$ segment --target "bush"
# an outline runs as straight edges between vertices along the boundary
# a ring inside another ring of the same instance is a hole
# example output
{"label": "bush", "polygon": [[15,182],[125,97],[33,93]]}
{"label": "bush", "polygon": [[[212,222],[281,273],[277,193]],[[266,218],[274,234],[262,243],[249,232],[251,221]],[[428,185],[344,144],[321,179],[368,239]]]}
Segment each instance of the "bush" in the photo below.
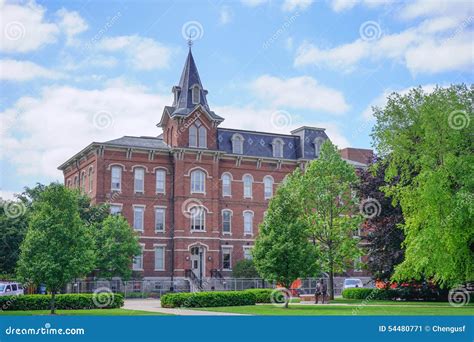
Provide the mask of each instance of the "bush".
{"label": "bush", "polygon": [[354,288],[344,289],[342,292],[342,297],[346,299],[360,299],[383,300],[407,300],[439,301],[443,301],[447,300],[447,290],[440,290],[436,288],[432,288],[425,286],[421,287],[407,286],[401,286],[397,288],[384,289]]}
{"label": "bush", "polygon": [[161,305],[166,308],[187,307],[208,307],[231,306],[255,305],[256,301],[256,297],[255,294],[245,291],[227,291],[223,292],[207,292],[185,293],[170,293],[166,294],[161,297]]}
{"label": "bush", "polygon": [[249,259],[243,259],[239,261],[234,265],[232,273],[232,277],[237,278],[256,278],[260,277],[254,265],[253,260]]}
{"label": "bush", "polygon": [[[55,308],[64,310],[75,309],[120,308],[124,302],[123,295],[119,294],[113,294],[101,293],[99,298],[93,294],[62,294],[56,295],[55,302]],[[21,295],[19,296],[0,296],[0,310],[50,310],[51,295]],[[96,305],[94,302],[94,297],[99,305],[104,303],[104,307]]]}
{"label": "bush", "polygon": [[271,303],[271,295],[274,290],[275,289],[250,289],[245,291],[246,292],[254,294],[256,298],[256,303]]}

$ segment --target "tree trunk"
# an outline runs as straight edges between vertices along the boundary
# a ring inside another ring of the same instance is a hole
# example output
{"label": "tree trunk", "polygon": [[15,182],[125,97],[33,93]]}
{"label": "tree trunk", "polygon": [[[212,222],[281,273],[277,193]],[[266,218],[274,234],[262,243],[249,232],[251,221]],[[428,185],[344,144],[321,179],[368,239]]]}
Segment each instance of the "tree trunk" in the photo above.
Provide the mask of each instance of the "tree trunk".
{"label": "tree trunk", "polygon": [[333,268],[334,268],[332,260],[330,260],[329,263],[329,276],[328,285],[329,295],[329,299],[332,300],[334,299],[334,275]]}
{"label": "tree trunk", "polygon": [[53,290],[51,292],[51,303],[50,301],[51,313],[53,315],[55,315],[55,300],[56,292],[57,291]]}
{"label": "tree trunk", "polygon": [[287,309],[288,309],[288,305],[289,305],[290,298],[287,299],[289,300],[285,300],[284,308]]}

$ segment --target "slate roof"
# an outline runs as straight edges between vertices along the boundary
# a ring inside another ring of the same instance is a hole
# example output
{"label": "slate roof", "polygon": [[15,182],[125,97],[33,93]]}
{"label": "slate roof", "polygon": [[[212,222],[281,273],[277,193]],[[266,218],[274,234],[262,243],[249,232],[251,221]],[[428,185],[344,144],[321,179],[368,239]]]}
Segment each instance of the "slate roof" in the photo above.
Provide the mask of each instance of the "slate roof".
{"label": "slate roof", "polygon": [[169,147],[163,140],[158,137],[147,137],[143,136],[141,137],[127,136],[123,136],[123,137],[104,142],[101,144],[114,145],[120,147],[130,147],[152,149],[169,149]]}

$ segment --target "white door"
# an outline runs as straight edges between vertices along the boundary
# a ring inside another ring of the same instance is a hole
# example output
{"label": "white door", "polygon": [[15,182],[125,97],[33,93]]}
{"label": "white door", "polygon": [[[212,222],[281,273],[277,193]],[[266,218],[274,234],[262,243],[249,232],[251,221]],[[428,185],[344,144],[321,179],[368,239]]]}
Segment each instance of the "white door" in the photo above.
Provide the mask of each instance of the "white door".
{"label": "white door", "polygon": [[204,259],[204,251],[202,247],[192,247],[191,250],[191,268],[193,272],[198,279],[200,279],[205,276],[204,275],[203,261]]}

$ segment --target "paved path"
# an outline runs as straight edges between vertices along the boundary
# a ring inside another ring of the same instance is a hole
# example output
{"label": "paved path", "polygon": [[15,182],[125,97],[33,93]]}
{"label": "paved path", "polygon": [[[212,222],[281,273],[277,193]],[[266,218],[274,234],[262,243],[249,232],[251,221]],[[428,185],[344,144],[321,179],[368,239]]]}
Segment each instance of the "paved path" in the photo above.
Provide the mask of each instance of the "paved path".
{"label": "paved path", "polygon": [[244,316],[240,314],[220,312],[215,312],[194,310],[177,308],[176,309],[162,308],[161,305],[160,300],[156,299],[126,299],[124,303],[123,309],[133,310],[137,310],[162,313],[174,315],[204,316]]}

